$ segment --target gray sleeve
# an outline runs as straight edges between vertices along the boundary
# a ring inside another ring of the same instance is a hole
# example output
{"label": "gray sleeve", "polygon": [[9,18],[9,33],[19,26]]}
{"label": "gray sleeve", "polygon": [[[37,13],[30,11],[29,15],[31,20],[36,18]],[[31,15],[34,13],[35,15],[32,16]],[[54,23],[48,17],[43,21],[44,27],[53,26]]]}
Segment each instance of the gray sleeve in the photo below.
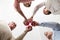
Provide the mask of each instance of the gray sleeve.
{"label": "gray sleeve", "polygon": [[57,30],[57,32],[60,28],[60,24],[55,22],[44,22],[40,24],[39,25],[39,26],[46,27],[52,28],[53,30]]}

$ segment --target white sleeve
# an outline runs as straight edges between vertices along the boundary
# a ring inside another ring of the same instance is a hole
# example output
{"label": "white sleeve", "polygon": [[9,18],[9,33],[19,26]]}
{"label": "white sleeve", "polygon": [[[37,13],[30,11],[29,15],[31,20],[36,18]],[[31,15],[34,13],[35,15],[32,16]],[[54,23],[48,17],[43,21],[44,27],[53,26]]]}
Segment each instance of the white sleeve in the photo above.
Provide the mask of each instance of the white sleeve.
{"label": "white sleeve", "polygon": [[45,4],[45,2],[43,2],[39,4],[34,8],[33,15],[31,16],[34,16],[39,9],[40,8],[44,6]]}

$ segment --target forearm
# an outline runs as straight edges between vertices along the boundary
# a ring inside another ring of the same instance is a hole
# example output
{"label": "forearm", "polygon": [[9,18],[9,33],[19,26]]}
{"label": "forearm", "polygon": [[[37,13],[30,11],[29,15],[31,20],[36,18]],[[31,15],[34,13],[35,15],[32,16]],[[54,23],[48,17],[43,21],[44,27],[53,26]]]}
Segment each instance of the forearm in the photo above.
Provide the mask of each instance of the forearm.
{"label": "forearm", "polygon": [[26,17],[20,9],[17,9],[18,13],[26,20],[28,19]]}
{"label": "forearm", "polygon": [[42,3],[38,4],[34,9],[32,17],[33,16],[34,16],[39,9],[40,8],[45,5],[43,1]]}
{"label": "forearm", "polygon": [[20,36],[15,39],[18,40],[23,40],[23,39],[27,33],[27,31],[24,31]]}
{"label": "forearm", "polygon": [[40,25],[38,26],[48,27],[52,27],[56,26],[56,23],[54,22],[43,22],[38,24]]}
{"label": "forearm", "polygon": [[15,9],[17,10],[20,15],[24,17],[24,19],[27,19],[23,13],[20,7],[19,2],[18,0],[15,0],[14,5]]}
{"label": "forearm", "polygon": [[58,23],[54,22],[46,22],[39,24],[39,26],[51,28],[55,31],[59,31],[59,27],[60,27]]}
{"label": "forearm", "polygon": [[34,9],[32,17],[34,17],[34,16],[38,10],[39,9],[37,5]]}

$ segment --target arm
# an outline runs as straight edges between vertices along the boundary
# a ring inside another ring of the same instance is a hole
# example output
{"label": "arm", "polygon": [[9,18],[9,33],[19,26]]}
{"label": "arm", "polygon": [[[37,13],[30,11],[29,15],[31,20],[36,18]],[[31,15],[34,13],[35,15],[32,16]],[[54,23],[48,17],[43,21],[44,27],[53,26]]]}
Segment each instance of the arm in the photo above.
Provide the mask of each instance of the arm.
{"label": "arm", "polygon": [[55,31],[59,31],[60,30],[59,26],[60,28],[59,24],[60,25],[59,23],[53,22],[43,22],[45,23],[40,23],[39,26],[51,28]]}
{"label": "arm", "polygon": [[51,27],[56,27],[58,23],[56,22],[43,22],[38,25],[42,26]]}
{"label": "arm", "polygon": [[15,9],[17,10],[20,15],[24,17],[24,19],[27,19],[23,13],[20,7],[20,3],[19,5],[20,1],[19,0],[15,0],[14,5]]}
{"label": "arm", "polygon": [[34,9],[32,17],[34,17],[34,16],[38,10],[40,8],[45,5],[45,2],[41,2],[43,3],[38,4]]}
{"label": "arm", "polygon": [[23,40],[23,39],[27,33],[27,31],[24,31],[23,34],[21,34],[18,38],[17,36],[16,40]]}
{"label": "arm", "polygon": [[27,28],[26,26],[26,29],[20,36],[15,39],[17,40],[23,40],[23,39],[28,32],[32,30],[32,26],[28,26]]}
{"label": "arm", "polygon": [[35,21],[32,21],[31,25],[34,26],[40,26],[47,27],[51,27],[55,28],[57,24],[56,22],[44,22],[40,23]]}

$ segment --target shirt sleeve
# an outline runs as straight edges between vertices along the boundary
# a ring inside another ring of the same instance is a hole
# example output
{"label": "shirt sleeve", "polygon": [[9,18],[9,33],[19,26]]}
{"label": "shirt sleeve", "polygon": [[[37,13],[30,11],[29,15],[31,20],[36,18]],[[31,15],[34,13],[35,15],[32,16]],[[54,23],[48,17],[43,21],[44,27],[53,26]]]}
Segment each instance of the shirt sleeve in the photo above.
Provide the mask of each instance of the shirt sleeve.
{"label": "shirt sleeve", "polygon": [[27,33],[25,30],[21,35],[16,38],[15,40],[23,40],[23,39]]}
{"label": "shirt sleeve", "polygon": [[59,31],[60,29],[60,24],[55,22],[44,22],[40,24],[39,25],[39,26],[51,28],[56,31]]}
{"label": "shirt sleeve", "polygon": [[43,2],[38,5],[37,6],[38,8],[42,8],[40,7],[45,6],[45,2]]}

